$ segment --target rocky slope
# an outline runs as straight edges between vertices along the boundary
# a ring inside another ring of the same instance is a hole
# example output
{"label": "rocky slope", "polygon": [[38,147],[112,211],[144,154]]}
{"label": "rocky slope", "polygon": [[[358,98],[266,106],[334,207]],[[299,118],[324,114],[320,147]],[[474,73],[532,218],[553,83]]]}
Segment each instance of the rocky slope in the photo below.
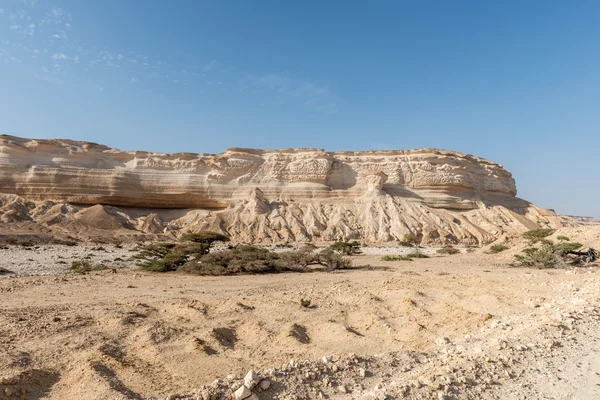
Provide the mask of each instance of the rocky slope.
{"label": "rocky slope", "polygon": [[426,244],[441,243],[480,243],[505,234],[543,227],[558,227],[566,224],[554,212],[539,208],[516,197],[516,186],[511,174],[500,165],[471,155],[433,149],[402,151],[328,152],[318,149],[286,149],[278,151],[232,148],[221,154],[171,154],[116,150],[99,144],[66,140],[35,140],[2,135],[0,141],[0,222],[14,227],[16,223],[29,223],[33,226],[78,236],[91,236],[108,232],[120,235],[158,234],[176,236],[183,231],[212,230],[229,234],[238,241],[259,242],[358,240],[375,243],[402,239],[405,234],[415,234]]}

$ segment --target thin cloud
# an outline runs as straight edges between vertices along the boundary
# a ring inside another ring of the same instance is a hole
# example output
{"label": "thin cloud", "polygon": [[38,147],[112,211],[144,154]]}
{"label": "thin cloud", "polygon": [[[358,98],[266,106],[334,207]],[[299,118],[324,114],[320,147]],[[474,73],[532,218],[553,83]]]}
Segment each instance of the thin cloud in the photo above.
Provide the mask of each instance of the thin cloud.
{"label": "thin cloud", "polygon": [[[130,85],[158,80],[174,85],[203,85],[217,87],[234,92],[248,90],[258,103],[263,102],[268,105],[279,106],[283,104],[299,106],[319,112],[330,113],[337,112],[340,99],[326,82],[319,82],[306,77],[300,77],[287,73],[253,73],[232,65],[225,65],[218,61],[208,58],[207,62],[190,63],[192,53],[186,54],[184,58],[176,60],[158,59],[156,54],[141,54],[134,49],[110,48],[110,43],[99,43],[95,49],[84,47],[85,43],[79,43],[71,30],[71,24],[75,25],[72,14],[65,9],[34,0],[21,0],[21,7],[5,11],[11,16],[5,26],[19,34],[35,37],[41,41],[35,44],[39,49],[32,49],[29,38],[14,42],[9,42],[4,39],[0,40],[0,49],[4,47],[11,52],[3,56],[19,63],[21,58],[32,64],[40,76],[47,75],[66,80],[80,78],[79,74],[84,74],[90,79],[101,78],[104,70],[120,71],[120,84]],[[31,11],[34,6],[40,10]],[[4,9],[0,9],[0,14],[4,14]]]}
{"label": "thin cloud", "polygon": [[33,36],[35,33],[36,25],[32,23],[27,26],[27,28],[25,28],[24,33],[30,36]]}
{"label": "thin cloud", "polygon": [[302,101],[303,105],[320,112],[333,113],[337,112],[338,106],[338,98],[327,86],[297,78],[292,77],[286,74],[268,74],[257,78],[250,77],[251,86],[270,90],[280,94],[296,98]]}

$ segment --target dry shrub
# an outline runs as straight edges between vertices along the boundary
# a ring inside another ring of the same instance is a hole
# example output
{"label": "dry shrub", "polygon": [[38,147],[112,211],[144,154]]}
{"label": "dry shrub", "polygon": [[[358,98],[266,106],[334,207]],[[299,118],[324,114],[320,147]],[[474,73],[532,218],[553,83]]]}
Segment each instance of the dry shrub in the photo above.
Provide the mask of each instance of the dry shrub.
{"label": "dry shrub", "polygon": [[509,247],[506,246],[501,244],[496,244],[498,245],[492,245],[489,250],[490,253],[495,254],[496,254],[508,249]]}
{"label": "dry shrub", "polygon": [[448,245],[442,248],[437,250],[436,252],[437,254],[452,255],[460,253],[460,250]]}

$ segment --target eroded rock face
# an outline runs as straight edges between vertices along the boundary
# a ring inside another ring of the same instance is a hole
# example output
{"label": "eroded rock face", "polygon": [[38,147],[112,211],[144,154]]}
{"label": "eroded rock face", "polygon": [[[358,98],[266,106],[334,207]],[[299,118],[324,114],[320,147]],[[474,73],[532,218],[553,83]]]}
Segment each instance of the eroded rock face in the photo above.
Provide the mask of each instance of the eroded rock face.
{"label": "eroded rock face", "polygon": [[[64,204],[99,205],[153,209],[194,209],[175,218],[166,211],[135,212],[128,224],[144,232],[175,232],[188,229],[210,229],[236,236],[242,241],[323,240],[361,239],[376,242],[400,239],[406,233],[416,234],[431,242],[460,241],[476,242],[494,237],[508,230],[520,230],[559,225],[560,221],[553,212],[537,208],[516,197],[516,186],[511,174],[498,164],[475,156],[435,149],[422,149],[406,151],[328,152],[318,149],[284,149],[278,151],[232,148],[221,154],[198,154],[186,153],[168,154],[137,151],[121,151],[97,144],[67,140],[35,140],[3,135],[0,139],[0,192],[35,201],[53,202],[45,207],[52,218],[39,214],[34,218],[20,205],[13,204],[10,215],[4,213],[2,219],[18,218],[62,220],[63,216],[73,214]],[[121,215],[130,215],[126,208]]]}

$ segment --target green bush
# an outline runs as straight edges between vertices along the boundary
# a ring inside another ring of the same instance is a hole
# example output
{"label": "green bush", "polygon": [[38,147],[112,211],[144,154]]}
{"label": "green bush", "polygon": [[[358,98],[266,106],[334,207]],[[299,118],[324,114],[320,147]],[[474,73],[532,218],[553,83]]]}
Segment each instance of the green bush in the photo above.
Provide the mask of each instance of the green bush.
{"label": "green bush", "polygon": [[515,255],[517,261],[516,265],[520,266],[536,268],[557,268],[565,266],[567,261],[567,256],[569,252],[574,251],[582,247],[582,244],[578,243],[565,242],[557,244],[547,240],[540,240],[540,247],[532,247],[524,249],[521,254]]}
{"label": "green bush", "polygon": [[352,241],[354,242],[336,242],[332,244],[329,248],[334,251],[342,254],[349,255],[355,254],[359,251],[360,245],[357,241]]}
{"label": "green bush", "polygon": [[535,230],[531,230],[523,234],[524,238],[529,240],[532,244],[536,243],[545,238],[553,234],[556,231],[553,229],[537,229]]}
{"label": "green bush", "polygon": [[144,257],[138,257],[146,260],[140,266],[147,271],[158,272],[180,271],[193,274],[206,275],[226,275],[256,273],[273,273],[290,271],[303,272],[310,271],[309,265],[322,265],[329,271],[351,267],[351,259],[338,254],[328,248],[319,253],[315,253],[313,249],[307,246],[297,251],[289,251],[281,253],[272,252],[266,249],[249,245],[240,245],[226,250],[215,252],[207,252],[207,245],[203,243],[188,242],[167,246],[160,244],[153,244],[143,249]]}
{"label": "green bush", "polygon": [[183,243],[154,243],[142,247],[140,253],[134,256],[134,258],[144,260],[139,266],[143,269],[155,272],[167,272],[177,270],[187,262],[188,260],[198,258],[209,253],[210,248],[210,244],[199,242],[185,242]]}
{"label": "green bush", "polygon": [[490,253],[495,254],[496,254],[508,249],[508,247],[504,245],[500,244],[495,244],[497,245],[492,245],[489,250]]}
{"label": "green bush", "polygon": [[574,242],[565,242],[554,245],[555,250],[559,255],[564,257],[565,256],[571,252],[579,249],[584,246],[580,243]]}
{"label": "green bush", "polygon": [[558,236],[557,239],[558,240],[562,242],[563,241],[570,241],[570,238],[569,238],[565,236],[561,235],[562,236]]}
{"label": "green bush", "polygon": [[209,246],[213,243],[217,241],[226,242],[230,240],[227,236],[218,233],[212,232],[200,232],[198,233],[187,233],[182,235],[179,239],[179,241],[184,242],[188,241],[191,242],[208,244]]}

